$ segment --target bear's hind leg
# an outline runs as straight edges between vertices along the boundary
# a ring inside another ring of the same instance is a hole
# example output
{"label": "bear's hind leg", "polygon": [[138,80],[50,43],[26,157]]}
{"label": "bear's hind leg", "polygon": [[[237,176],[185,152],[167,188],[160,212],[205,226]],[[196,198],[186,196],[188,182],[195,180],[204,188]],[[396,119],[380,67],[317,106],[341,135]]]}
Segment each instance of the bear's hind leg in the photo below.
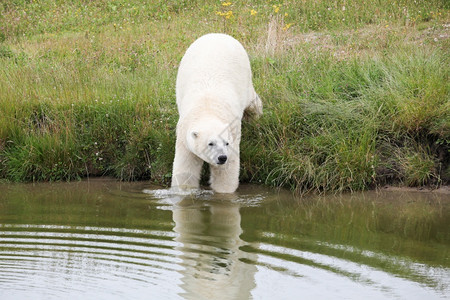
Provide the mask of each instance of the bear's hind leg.
{"label": "bear's hind leg", "polygon": [[244,112],[246,116],[250,116],[257,117],[261,116],[263,113],[263,107],[262,102],[260,98],[256,92],[254,93],[254,97]]}

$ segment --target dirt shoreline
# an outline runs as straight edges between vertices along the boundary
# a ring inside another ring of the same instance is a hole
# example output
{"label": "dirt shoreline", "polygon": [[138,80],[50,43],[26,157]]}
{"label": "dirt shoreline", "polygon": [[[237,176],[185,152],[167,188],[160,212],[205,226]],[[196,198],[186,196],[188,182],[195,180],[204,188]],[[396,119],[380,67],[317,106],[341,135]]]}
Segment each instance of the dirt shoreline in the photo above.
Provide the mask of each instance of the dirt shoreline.
{"label": "dirt shoreline", "polygon": [[387,186],[378,187],[377,190],[386,191],[396,191],[411,192],[432,193],[442,194],[446,195],[450,195],[450,185],[444,185],[437,188],[433,187],[421,186],[423,187],[407,187],[397,186],[385,185]]}

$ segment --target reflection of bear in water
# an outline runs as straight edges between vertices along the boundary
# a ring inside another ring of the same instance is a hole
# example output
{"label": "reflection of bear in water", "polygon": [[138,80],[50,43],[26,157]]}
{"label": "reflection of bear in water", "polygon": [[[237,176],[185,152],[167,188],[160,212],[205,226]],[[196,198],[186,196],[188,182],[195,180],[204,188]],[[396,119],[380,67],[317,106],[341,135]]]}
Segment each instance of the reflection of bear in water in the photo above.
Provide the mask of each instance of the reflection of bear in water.
{"label": "reflection of bear in water", "polygon": [[182,251],[182,255],[184,270],[180,271],[183,275],[181,287],[185,290],[184,298],[193,299],[249,299],[251,290],[255,287],[254,278],[256,266],[244,262],[241,260],[256,260],[254,254],[246,253],[239,249],[244,243],[239,237],[242,232],[240,225],[241,218],[238,204],[197,201],[190,199],[184,199],[173,209],[173,218],[176,224],[174,229],[178,234],[176,241],[184,244],[177,249]]}

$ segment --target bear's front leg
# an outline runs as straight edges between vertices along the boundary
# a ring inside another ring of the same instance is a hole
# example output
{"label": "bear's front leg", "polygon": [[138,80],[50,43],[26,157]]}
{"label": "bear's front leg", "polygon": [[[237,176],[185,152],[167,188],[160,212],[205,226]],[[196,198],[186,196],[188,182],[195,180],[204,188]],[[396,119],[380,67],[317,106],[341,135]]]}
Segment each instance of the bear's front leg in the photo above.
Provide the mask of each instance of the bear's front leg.
{"label": "bear's front leg", "polygon": [[235,192],[238,187],[239,183],[239,170],[240,164],[239,157],[236,157],[228,162],[224,165],[220,166],[212,166],[211,164],[210,170],[211,174],[210,181],[210,185],[213,190],[218,193],[231,193]]}
{"label": "bear's front leg", "polygon": [[203,162],[200,158],[193,154],[183,145],[178,145],[177,142],[174,161],[173,166],[171,187],[177,189],[192,189],[199,188],[200,175]]}

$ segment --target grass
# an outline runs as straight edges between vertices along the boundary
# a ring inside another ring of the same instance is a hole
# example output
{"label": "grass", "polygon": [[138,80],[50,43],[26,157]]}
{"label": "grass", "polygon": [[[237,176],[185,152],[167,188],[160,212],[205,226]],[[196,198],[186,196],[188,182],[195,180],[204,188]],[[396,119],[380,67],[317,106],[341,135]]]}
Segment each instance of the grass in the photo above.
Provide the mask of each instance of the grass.
{"label": "grass", "polygon": [[241,151],[241,181],[288,187],[299,192],[361,190],[387,183],[397,183],[411,186],[448,183],[450,176],[449,26],[450,22],[449,7],[447,1],[336,1],[271,1],[233,2],[207,1],[57,1],[53,0],[33,1],[17,0],[0,4],[0,178],[8,181],[69,180],[90,176],[109,175],[125,180],[150,180],[164,184],[170,183],[177,117],[174,88],[178,63],[187,47],[198,37],[209,32],[226,32],[240,40],[250,55],[256,88],[264,103],[264,116],[256,121],[245,121]]}

